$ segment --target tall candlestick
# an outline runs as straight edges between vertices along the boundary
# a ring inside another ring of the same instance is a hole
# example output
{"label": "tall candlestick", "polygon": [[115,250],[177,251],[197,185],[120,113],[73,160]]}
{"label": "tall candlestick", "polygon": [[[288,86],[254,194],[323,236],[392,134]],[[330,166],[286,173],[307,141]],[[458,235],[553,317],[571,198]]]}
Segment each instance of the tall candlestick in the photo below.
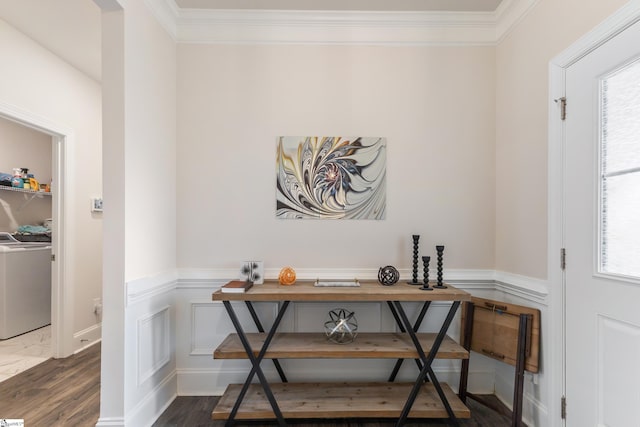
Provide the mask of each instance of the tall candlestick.
{"label": "tall candlestick", "polygon": [[429,291],[433,289],[429,287],[429,268],[430,256],[422,256],[423,264],[423,286],[419,289],[427,291]]}
{"label": "tall candlestick", "polygon": [[418,280],[418,244],[420,236],[418,235],[412,235],[413,241],[413,253],[412,276],[412,281],[407,283],[414,285],[418,285],[422,284]]}
{"label": "tall candlestick", "polygon": [[437,256],[437,285],[433,288],[443,289],[448,287],[443,285],[443,256],[445,246],[441,245],[436,246]]}

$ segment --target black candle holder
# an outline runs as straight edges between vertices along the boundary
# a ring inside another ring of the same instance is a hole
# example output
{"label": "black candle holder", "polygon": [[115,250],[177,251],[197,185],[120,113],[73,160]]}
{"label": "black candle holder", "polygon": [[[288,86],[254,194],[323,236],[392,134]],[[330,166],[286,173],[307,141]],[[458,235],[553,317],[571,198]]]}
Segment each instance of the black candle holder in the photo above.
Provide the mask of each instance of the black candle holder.
{"label": "black candle holder", "polygon": [[440,289],[446,289],[447,287],[443,285],[443,256],[445,246],[441,245],[436,246],[437,256],[437,285],[433,288]]}
{"label": "black candle holder", "polygon": [[430,256],[422,256],[423,264],[423,286],[419,289],[423,290],[428,291],[434,290],[433,289],[429,287],[429,268]]}
{"label": "black candle holder", "polygon": [[418,251],[419,253],[418,244],[420,236],[418,235],[412,235],[413,243],[413,253],[412,276],[412,281],[407,283],[413,285],[418,285],[422,284],[418,281]]}

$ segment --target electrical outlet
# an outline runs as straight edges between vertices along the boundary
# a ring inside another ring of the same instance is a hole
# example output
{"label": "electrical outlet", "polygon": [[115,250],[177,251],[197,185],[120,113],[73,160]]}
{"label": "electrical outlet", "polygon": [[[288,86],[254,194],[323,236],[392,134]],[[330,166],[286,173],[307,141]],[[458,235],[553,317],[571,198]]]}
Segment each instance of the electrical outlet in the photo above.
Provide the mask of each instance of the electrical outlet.
{"label": "electrical outlet", "polygon": [[102,313],[102,303],[101,298],[94,298],[93,301],[93,311],[96,316],[100,316]]}

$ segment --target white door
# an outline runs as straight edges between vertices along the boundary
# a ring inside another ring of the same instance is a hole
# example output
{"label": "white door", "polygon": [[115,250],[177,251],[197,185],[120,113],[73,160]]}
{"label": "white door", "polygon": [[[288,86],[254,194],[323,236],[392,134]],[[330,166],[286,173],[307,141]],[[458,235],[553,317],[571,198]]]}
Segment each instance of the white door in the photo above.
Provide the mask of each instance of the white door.
{"label": "white door", "polygon": [[567,407],[566,426],[571,427],[627,427],[640,426],[640,131],[640,23],[636,23],[568,68],[566,76],[566,96],[567,102],[564,179],[564,221],[566,256],[566,397]]}

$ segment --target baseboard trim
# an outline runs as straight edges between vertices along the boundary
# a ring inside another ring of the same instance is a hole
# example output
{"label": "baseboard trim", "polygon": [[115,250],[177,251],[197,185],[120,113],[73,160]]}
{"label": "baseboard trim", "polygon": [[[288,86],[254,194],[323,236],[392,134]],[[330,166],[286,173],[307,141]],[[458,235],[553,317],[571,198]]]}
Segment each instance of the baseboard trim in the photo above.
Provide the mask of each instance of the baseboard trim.
{"label": "baseboard trim", "polygon": [[75,333],[73,337],[74,347],[73,354],[78,353],[95,344],[101,341],[102,331],[101,326],[102,326],[101,322],[94,325],[81,331]]}
{"label": "baseboard trim", "polygon": [[[548,414],[548,409],[542,402],[536,399],[530,394],[525,392],[523,395],[523,407],[522,413],[523,421],[526,425],[533,426],[547,426],[551,425]],[[509,410],[513,411],[513,382],[507,380],[500,375],[496,375],[495,380],[495,395]]]}
{"label": "baseboard trim", "polygon": [[177,395],[177,372],[174,370],[171,374],[166,377],[137,404],[126,416],[126,426],[139,426],[144,427],[152,425],[173,401]]}
{"label": "baseboard trim", "polygon": [[124,418],[120,417],[105,417],[103,418],[99,418],[98,423],[97,421],[96,427],[125,427],[125,423]]}

